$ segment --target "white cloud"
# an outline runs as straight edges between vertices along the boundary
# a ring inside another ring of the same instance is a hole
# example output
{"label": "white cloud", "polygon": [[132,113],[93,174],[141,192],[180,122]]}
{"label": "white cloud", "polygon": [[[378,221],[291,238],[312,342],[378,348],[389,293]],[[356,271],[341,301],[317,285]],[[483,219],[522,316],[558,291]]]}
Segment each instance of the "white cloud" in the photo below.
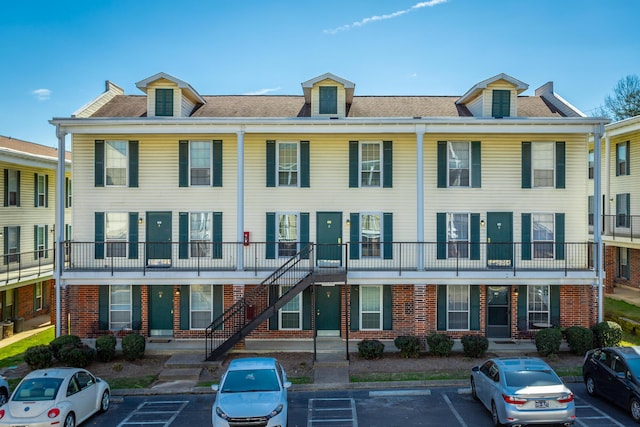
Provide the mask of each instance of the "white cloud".
{"label": "white cloud", "polygon": [[282,89],[280,88],[282,87],[278,87],[274,88],[267,88],[258,90],[253,92],[246,93],[243,95],[264,95],[272,92],[276,92]]}
{"label": "white cloud", "polygon": [[42,88],[43,89],[37,89],[32,91],[31,94],[35,96],[37,100],[42,101],[49,100],[52,93],[52,91],[51,90]]}
{"label": "white cloud", "polygon": [[340,32],[347,31],[353,28],[357,28],[375,22],[396,18],[403,15],[418,9],[426,7],[432,7],[446,2],[449,0],[430,0],[428,1],[420,2],[410,7],[410,8],[397,11],[387,14],[368,17],[361,20],[332,29],[323,30],[325,34],[336,34]]}

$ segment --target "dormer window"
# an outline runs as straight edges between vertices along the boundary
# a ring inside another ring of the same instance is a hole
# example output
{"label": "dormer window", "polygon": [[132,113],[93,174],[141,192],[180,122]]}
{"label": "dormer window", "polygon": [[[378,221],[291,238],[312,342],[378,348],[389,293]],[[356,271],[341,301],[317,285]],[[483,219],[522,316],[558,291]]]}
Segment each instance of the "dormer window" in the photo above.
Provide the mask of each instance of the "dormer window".
{"label": "dormer window", "polygon": [[155,105],[155,116],[173,116],[174,94],[174,89],[162,89],[155,89],[156,100]]}
{"label": "dormer window", "polygon": [[337,114],[337,86],[319,86],[319,114]]}
{"label": "dormer window", "polygon": [[492,90],[492,117],[497,118],[510,117],[510,90]]}

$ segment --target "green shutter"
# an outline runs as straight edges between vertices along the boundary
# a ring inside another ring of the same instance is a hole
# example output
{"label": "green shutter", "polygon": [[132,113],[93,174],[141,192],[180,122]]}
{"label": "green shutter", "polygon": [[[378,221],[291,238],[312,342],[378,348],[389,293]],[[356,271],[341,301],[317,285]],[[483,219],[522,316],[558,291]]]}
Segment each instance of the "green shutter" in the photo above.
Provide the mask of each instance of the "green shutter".
{"label": "green shutter", "polygon": [[393,158],[392,141],[383,141],[383,188],[393,188]]}
{"label": "green shutter", "polygon": [[174,98],[174,89],[156,89],[155,92],[156,99],[155,100],[155,116],[173,116]]}
{"label": "green shutter", "polygon": [[[212,320],[216,319],[222,315],[224,311],[224,285],[213,285],[213,307]],[[221,323],[217,329],[222,329],[222,325]]]}
{"label": "green shutter", "polygon": [[129,187],[136,188],[138,187],[139,163],[139,141],[129,141]]}
{"label": "green shutter", "polygon": [[470,285],[470,330],[480,330],[480,286],[476,285]]}
{"label": "green shutter", "polygon": [[36,225],[34,225],[34,258],[36,261],[39,257],[38,248],[38,226]]}
{"label": "green shutter", "polygon": [[301,257],[303,259],[309,259],[309,243],[310,239],[309,230],[309,213],[300,213],[300,249],[298,249],[302,252]]}
{"label": "green shutter", "polygon": [[64,198],[64,204],[65,208],[68,208],[69,206],[68,199],[69,193],[68,195],[69,185],[69,178],[67,177],[65,177],[65,181]]}
{"label": "green shutter", "polygon": [[98,330],[109,330],[109,307],[110,285],[98,285]]}
{"label": "green shutter", "polygon": [[560,285],[550,285],[550,323],[554,326],[560,327],[561,322],[560,303]]}
{"label": "green shutter", "polygon": [[[615,149],[616,156],[615,167],[615,174],[616,176],[620,176],[619,162],[620,162],[619,150],[618,148],[619,144],[616,144]],[[596,173],[598,173],[594,171],[594,175]]]}
{"label": "green shutter", "polygon": [[437,259],[447,259],[447,217],[446,213],[437,213],[437,232]]}
{"label": "green shutter", "polygon": [[531,142],[522,142],[522,160],[521,183],[521,188],[532,188],[532,163]]}
{"label": "green shutter", "polygon": [[275,259],[276,255],[276,214],[273,212],[266,212],[266,242],[265,255],[266,259]]}
{"label": "green shutter", "polygon": [[518,324],[518,331],[527,331],[529,328],[528,314],[527,299],[527,285],[519,285],[518,288],[517,314]]}
{"label": "green shutter", "polygon": [[392,285],[383,285],[383,330],[393,330],[393,316]]}
{"label": "green shutter", "polygon": [[4,249],[3,253],[6,255],[3,258],[3,264],[8,264],[8,227],[3,227],[3,239]]}
{"label": "green shutter", "polygon": [[138,259],[138,238],[139,234],[138,229],[138,219],[139,215],[138,212],[129,212],[129,234],[128,238],[129,242],[129,250],[128,259]]}
{"label": "green shutter", "polygon": [[135,331],[139,331],[142,326],[142,307],[141,286],[137,285],[132,285],[132,323],[131,328]]}
{"label": "green shutter", "polygon": [[179,259],[189,259],[189,212],[179,212]]}
{"label": "green shutter", "polygon": [[34,207],[38,207],[39,203],[38,202],[38,196],[39,192],[38,185],[38,174],[36,173],[34,173]]}
{"label": "green shutter", "polygon": [[94,187],[104,187],[104,140],[96,140],[94,144]]}
{"label": "green shutter", "polygon": [[521,260],[531,260],[531,213],[521,213]]}
{"label": "green shutter", "polygon": [[479,260],[480,258],[480,213],[472,213],[470,216],[470,260]]}
{"label": "green shutter", "polygon": [[104,212],[95,212],[94,217],[94,228],[95,250],[95,259],[104,259]]}
{"label": "green shutter", "polygon": [[471,141],[471,188],[481,188],[481,141]]}
{"label": "green shutter", "polygon": [[276,145],[275,141],[271,140],[267,140],[266,143],[266,187],[276,187]]}
{"label": "green shutter", "polygon": [[222,245],[223,237],[223,212],[213,212],[212,217],[212,259],[223,259],[223,243]]}
{"label": "green shutter", "polygon": [[[269,306],[272,306],[279,298],[279,285],[269,285]],[[273,315],[268,319],[269,326],[269,330],[278,330],[278,311],[275,311]]]}
{"label": "green shutter", "polygon": [[447,186],[447,141],[437,141],[437,188],[446,188]]}
{"label": "green shutter", "polygon": [[565,213],[555,213],[555,239],[556,245],[555,252],[555,256],[557,260],[565,260]]}
{"label": "green shutter", "polygon": [[48,258],[48,236],[49,234],[48,225],[45,225],[44,238],[44,245],[45,249],[44,254],[45,258]]}
{"label": "green shutter", "polygon": [[9,205],[9,171],[8,169],[4,169],[4,186],[3,184],[4,190],[4,202],[3,204],[5,207]]}
{"label": "green shutter", "polygon": [[311,303],[312,301],[312,287],[310,286],[305,289],[302,294],[302,330],[312,330],[312,316],[314,311]]}
{"label": "green shutter", "polygon": [[350,213],[350,259],[359,259],[360,238],[359,213]]}
{"label": "green shutter", "polygon": [[337,114],[337,86],[319,86],[319,114]]}
{"label": "green shutter", "polygon": [[359,316],[360,312],[359,305],[359,285],[351,285],[350,288],[350,331],[359,331]]}
{"label": "green shutter", "polygon": [[186,140],[180,140],[179,143],[179,187],[189,187],[189,142]]}
{"label": "green shutter", "polygon": [[393,259],[393,213],[383,213],[383,259]]}
{"label": "green shutter", "polygon": [[305,188],[310,187],[310,145],[309,141],[300,141],[300,187]]}
{"label": "green shutter", "polygon": [[556,183],[555,187],[561,189],[565,188],[566,162],[566,151],[565,142],[556,142],[555,146],[556,156]]}
{"label": "green shutter", "polygon": [[223,187],[223,144],[222,140],[214,140],[212,146],[213,167],[212,176],[212,187]]}
{"label": "green shutter", "polygon": [[492,117],[497,118],[510,117],[510,98],[511,92],[508,90],[492,90]]}
{"label": "green shutter", "polygon": [[19,207],[20,207],[21,203],[20,204],[21,182],[21,171],[17,171],[16,176],[16,184],[17,188],[16,197],[16,206]]}
{"label": "green shutter", "polygon": [[447,285],[437,285],[437,331],[445,331],[447,328]]}
{"label": "green shutter", "polygon": [[180,321],[179,319],[180,326],[180,330],[190,330],[190,285],[180,285],[180,299],[179,303],[180,307]]}
{"label": "green shutter", "polygon": [[630,150],[630,141],[628,141],[624,144],[626,144],[626,154],[625,169],[625,173],[626,175],[630,175],[630,161],[631,157]]}
{"label": "green shutter", "polygon": [[359,188],[359,161],[358,163],[359,155],[358,151],[359,149],[359,145],[358,141],[349,141],[349,188]]}

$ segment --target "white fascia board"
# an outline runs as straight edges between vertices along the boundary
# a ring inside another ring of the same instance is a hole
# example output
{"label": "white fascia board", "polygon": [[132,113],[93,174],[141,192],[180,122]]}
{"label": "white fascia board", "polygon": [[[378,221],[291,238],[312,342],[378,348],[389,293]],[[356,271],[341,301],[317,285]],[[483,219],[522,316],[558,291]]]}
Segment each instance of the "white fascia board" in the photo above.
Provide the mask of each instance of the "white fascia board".
{"label": "white fascia board", "polygon": [[54,170],[57,169],[57,157],[53,157],[31,154],[26,153],[6,148],[0,147],[0,161],[6,162],[12,164],[37,168]]}
{"label": "white fascia board", "polygon": [[605,136],[612,137],[628,133],[634,132],[640,130],[640,116],[635,116],[627,119],[605,125]]}

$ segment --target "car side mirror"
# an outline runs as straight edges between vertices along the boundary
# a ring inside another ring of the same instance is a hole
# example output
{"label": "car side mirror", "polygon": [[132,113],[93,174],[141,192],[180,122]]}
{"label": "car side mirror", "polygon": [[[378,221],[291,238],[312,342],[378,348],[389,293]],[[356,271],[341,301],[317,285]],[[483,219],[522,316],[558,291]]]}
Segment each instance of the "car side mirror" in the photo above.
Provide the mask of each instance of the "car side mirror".
{"label": "car side mirror", "polygon": [[285,381],[283,385],[285,389],[289,389],[292,385],[293,384],[289,381]]}
{"label": "car side mirror", "polygon": [[219,389],[219,384],[212,384],[211,387],[212,391],[217,392]]}
{"label": "car side mirror", "polygon": [[473,372],[477,372],[479,371],[479,367],[477,366],[473,367],[472,370]]}
{"label": "car side mirror", "polygon": [[624,379],[626,378],[626,374],[623,372],[616,372],[616,377],[620,379]]}

